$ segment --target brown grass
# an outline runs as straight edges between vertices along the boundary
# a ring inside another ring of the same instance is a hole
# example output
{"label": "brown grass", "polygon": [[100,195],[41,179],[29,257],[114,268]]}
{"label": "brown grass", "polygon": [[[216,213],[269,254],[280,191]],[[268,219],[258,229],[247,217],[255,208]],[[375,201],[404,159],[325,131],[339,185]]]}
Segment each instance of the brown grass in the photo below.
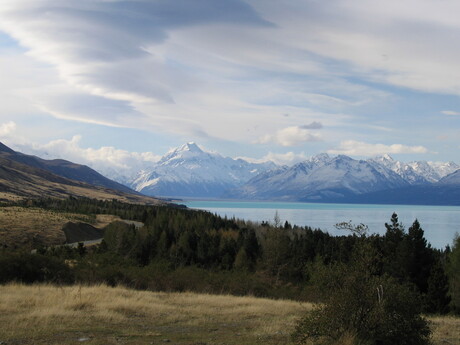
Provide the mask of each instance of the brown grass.
{"label": "brown grass", "polygon": [[0,201],[7,202],[15,202],[20,201],[24,199],[24,197],[22,197],[13,193],[4,192],[0,192]]}
{"label": "brown grass", "polygon": [[311,305],[290,301],[278,301],[248,297],[219,296],[188,293],[157,293],[102,286],[92,287],[60,287],[44,285],[28,286],[12,284],[0,287],[0,340],[8,344],[74,344],[87,337],[87,344],[157,344],[169,341],[174,344],[287,344],[296,321],[305,311],[310,309]]}
{"label": "brown grass", "polygon": [[[65,236],[62,228],[68,221],[79,222],[91,222],[91,218],[87,216],[79,214],[54,212],[37,208],[7,207],[0,207],[0,243],[10,246],[15,245],[19,246],[32,244],[55,245],[61,244],[65,242]],[[103,219],[101,225],[105,225],[105,219]]]}
{"label": "brown grass", "polygon": [[431,322],[431,327],[433,331],[433,340],[434,344],[438,345],[455,345],[460,344],[460,318],[456,317],[448,316],[442,317],[430,317],[429,319]]}
{"label": "brown grass", "polygon": [[[196,345],[213,344],[291,344],[290,337],[296,322],[306,311],[311,310],[311,304],[249,297],[222,296],[188,293],[164,293],[129,290],[121,287],[111,288],[106,286],[84,287],[80,286],[62,287],[46,285],[28,286],[13,284],[0,287],[0,341],[9,344],[75,344],[79,343],[96,344],[159,344],[163,343]],[[431,317],[434,345],[460,344],[460,318],[450,317]],[[353,336],[345,335],[340,344],[354,344]]]}
{"label": "brown grass", "polygon": [[11,207],[0,207],[0,245],[4,244],[8,246],[29,246],[38,244],[47,246],[63,244],[66,239],[62,229],[65,224],[69,222],[81,222],[88,223],[97,228],[101,229],[113,222],[121,220],[119,216],[101,214],[96,216],[96,218],[80,214],[59,212],[37,208]]}
{"label": "brown grass", "polygon": [[115,221],[120,221],[121,219],[119,216],[102,214],[100,214],[96,216],[96,222],[92,224],[94,227],[102,229],[103,228],[111,223]]}

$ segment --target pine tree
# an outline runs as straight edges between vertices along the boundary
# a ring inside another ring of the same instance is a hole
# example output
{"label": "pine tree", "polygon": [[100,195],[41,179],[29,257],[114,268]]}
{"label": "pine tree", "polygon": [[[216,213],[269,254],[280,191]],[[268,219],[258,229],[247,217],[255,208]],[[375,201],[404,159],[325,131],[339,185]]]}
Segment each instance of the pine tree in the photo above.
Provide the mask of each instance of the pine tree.
{"label": "pine tree", "polygon": [[405,235],[403,226],[399,222],[397,214],[393,212],[391,219],[391,224],[385,223],[386,231],[383,243],[384,271],[394,277],[402,281],[407,278],[407,270],[406,259],[407,249],[403,242]]}
{"label": "pine tree", "polygon": [[449,287],[449,281],[442,264],[440,260],[436,260],[435,264],[432,266],[429,278],[427,282],[427,291],[425,297],[425,304],[424,308],[426,312],[433,313],[437,313],[444,314],[449,311],[449,303],[451,299],[448,295]]}
{"label": "pine tree", "polygon": [[405,239],[406,259],[406,265],[410,281],[415,284],[422,294],[426,293],[428,288],[428,281],[434,262],[433,251],[424,236],[424,232],[416,218],[413,224],[408,230],[408,233]]}
{"label": "pine tree", "polygon": [[449,289],[450,295],[452,299],[451,304],[451,308],[455,313],[460,314],[460,237],[458,234],[454,240],[453,246],[448,258],[449,258],[448,267],[449,285]]}

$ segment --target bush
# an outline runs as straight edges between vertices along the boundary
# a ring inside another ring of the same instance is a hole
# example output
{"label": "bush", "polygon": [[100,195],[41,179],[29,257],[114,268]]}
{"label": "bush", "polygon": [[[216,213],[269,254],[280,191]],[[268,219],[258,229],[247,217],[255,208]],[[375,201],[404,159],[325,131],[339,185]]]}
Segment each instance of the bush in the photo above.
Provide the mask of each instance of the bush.
{"label": "bush", "polygon": [[376,252],[371,248],[369,244],[363,241],[357,249],[353,258],[353,263],[346,266],[337,266],[329,271],[330,277],[322,277],[331,282],[337,282],[337,278],[342,279],[340,284],[330,284],[331,288],[324,292],[328,295],[323,304],[319,304],[314,311],[306,315],[298,324],[293,337],[297,344],[337,344],[344,343],[344,336],[349,344],[384,345],[423,345],[430,344],[429,339],[430,331],[427,321],[421,317],[419,296],[408,286],[402,285],[392,277],[375,275]]}
{"label": "bush", "polygon": [[65,284],[74,282],[74,275],[72,270],[61,260],[57,258],[45,256],[40,254],[18,253],[1,253],[0,258],[0,283],[4,283],[12,281],[27,283],[43,282],[60,283],[64,283]]}

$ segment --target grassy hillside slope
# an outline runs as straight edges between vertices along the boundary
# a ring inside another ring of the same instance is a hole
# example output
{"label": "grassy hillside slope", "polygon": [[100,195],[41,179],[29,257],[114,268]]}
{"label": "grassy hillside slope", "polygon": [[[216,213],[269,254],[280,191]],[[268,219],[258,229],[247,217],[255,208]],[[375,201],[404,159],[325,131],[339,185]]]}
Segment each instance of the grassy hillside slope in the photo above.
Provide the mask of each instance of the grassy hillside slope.
{"label": "grassy hillside slope", "polygon": [[53,245],[59,245],[64,243],[66,239],[63,229],[64,225],[70,222],[81,222],[88,223],[96,228],[101,229],[110,223],[116,220],[120,220],[119,216],[103,215],[91,216],[67,212],[58,212],[37,208],[11,207],[0,207],[0,245],[5,245],[9,247],[19,246],[19,247],[37,244],[48,246]]}
{"label": "grassy hillside slope", "polygon": [[92,185],[62,177],[45,170],[14,161],[3,156],[0,156],[0,194],[5,200],[10,200],[16,196],[27,198],[49,197],[60,198],[66,198],[70,196],[92,198],[106,200],[114,199],[130,203],[155,204],[163,203],[157,199],[140,195],[127,193],[122,191]]}
{"label": "grassy hillside slope", "polygon": [[93,185],[104,187],[111,189],[117,190],[131,194],[140,194],[127,187],[105,177],[87,166],[60,159],[48,160],[14,151],[8,147],[1,143],[0,144],[0,157],[8,159],[28,166],[40,169],[65,178],[87,183]]}

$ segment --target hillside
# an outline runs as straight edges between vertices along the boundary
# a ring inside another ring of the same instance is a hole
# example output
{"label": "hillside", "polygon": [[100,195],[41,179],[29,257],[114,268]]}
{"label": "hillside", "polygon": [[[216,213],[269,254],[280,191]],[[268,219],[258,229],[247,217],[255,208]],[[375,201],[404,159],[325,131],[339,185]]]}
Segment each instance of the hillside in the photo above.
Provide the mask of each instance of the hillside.
{"label": "hillside", "polygon": [[[350,203],[371,204],[383,204],[406,205],[436,205],[443,206],[447,205],[454,206],[460,206],[460,184],[453,185],[433,184],[434,185],[418,186],[413,186],[397,189],[392,189],[352,196],[346,201]],[[331,200],[331,202],[338,202],[341,200]]]}
{"label": "hillside", "polygon": [[446,186],[451,186],[453,185],[460,186],[460,170],[458,170],[442,178],[438,183],[439,185]]}
{"label": "hillside", "polygon": [[[77,231],[70,231],[77,225],[85,224],[96,230],[101,234],[101,229],[110,223],[121,218],[109,215],[87,215],[69,212],[47,210],[39,208],[27,207],[15,207],[0,207],[0,247],[6,246],[10,248],[28,246],[33,247],[39,245],[51,246],[52,245],[60,245],[66,242],[72,243],[76,234],[83,236],[89,235],[81,231],[85,226],[78,227]],[[84,240],[92,239],[84,236]]]}
{"label": "hillside", "polygon": [[63,159],[48,160],[14,151],[0,142],[0,157],[5,158],[32,167],[44,170],[56,175],[69,179],[107,188],[131,194],[138,194],[137,192],[121,184],[111,180],[105,177],[94,170],[84,165],[80,165]]}
{"label": "hillside", "polygon": [[0,199],[6,200],[10,200],[16,197],[25,198],[52,197],[57,198],[66,198],[70,196],[79,197],[84,197],[108,200],[113,199],[128,202],[136,203],[157,204],[162,203],[157,199],[140,195],[133,192],[122,191],[100,186],[95,186],[87,183],[74,180],[61,176],[44,169],[31,165],[23,163],[11,158],[17,158],[18,156],[4,150],[6,146],[2,145],[3,150],[0,156]]}

